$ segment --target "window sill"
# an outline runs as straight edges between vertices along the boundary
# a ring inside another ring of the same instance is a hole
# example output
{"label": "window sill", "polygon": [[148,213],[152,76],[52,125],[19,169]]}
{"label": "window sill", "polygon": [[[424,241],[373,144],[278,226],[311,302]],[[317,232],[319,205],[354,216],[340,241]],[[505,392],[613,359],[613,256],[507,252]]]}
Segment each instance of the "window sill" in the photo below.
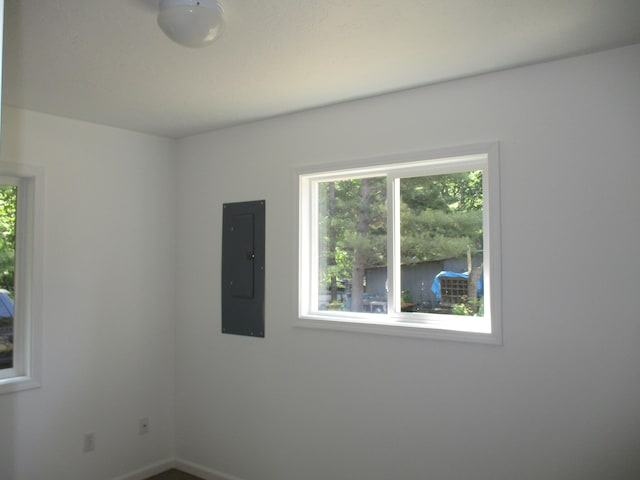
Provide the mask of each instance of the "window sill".
{"label": "window sill", "polygon": [[446,325],[442,323],[410,321],[386,317],[378,319],[376,315],[351,316],[339,315],[308,314],[299,316],[293,325],[296,327],[362,333],[425,339],[432,339],[498,345],[502,345],[502,338],[500,332],[495,330],[489,333],[453,329],[452,324]]}
{"label": "window sill", "polygon": [[40,382],[36,379],[32,377],[26,376],[12,376],[14,377],[2,378],[0,380],[0,395],[5,394],[21,391],[38,388],[40,387]]}

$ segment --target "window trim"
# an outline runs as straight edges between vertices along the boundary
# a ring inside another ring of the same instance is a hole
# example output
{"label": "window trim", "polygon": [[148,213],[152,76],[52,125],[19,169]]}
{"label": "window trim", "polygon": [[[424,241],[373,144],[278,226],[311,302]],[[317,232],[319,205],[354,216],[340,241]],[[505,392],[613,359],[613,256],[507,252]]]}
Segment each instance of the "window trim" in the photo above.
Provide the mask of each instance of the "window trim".
{"label": "window trim", "polygon": [[[500,232],[499,144],[495,142],[440,150],[413,152],[336,164],[328,164],[300,169],[296,172],[298,185],[298,309],[294,325],[301,327],[424,338],[452,340],[502,345],[501,297]],[[434,175],[475,169],[483,169],[483,191],[485,195],[483,210],[485,265],[485,288],[488,294],[485,298],[485,317],[487,321],[483,328],[473,328],[468,322],[471,317],[400,312],[395,305],[400,297],[400,280],[394,273],[394,263],[399,264],[399,250],[394,252],[392,244],[399,241],[399,222],[394,226],[391,208],[399,210],[399,178],[421,175]],[[388,207],[388,277],[390,290],[388,314],[374,314],[363,312],[314,311],[310,309],[313,300],[317,253],[317,230],[318,220],[313,198],[317,198],[317,186],[320,181],[373,176],[377,174],[389,176],[387,197]]]}
{"label": "window trim", "polygon": [[16,236],[15,298],[14,303],[14,367],[5,371],[0,381],[0,394],[8,393],[40,387],[41,381],[41,340],[42,318],[43,248],[44,169],[38,166],[0,162],[0,176],[15,180],[18,186],[18,202]]}

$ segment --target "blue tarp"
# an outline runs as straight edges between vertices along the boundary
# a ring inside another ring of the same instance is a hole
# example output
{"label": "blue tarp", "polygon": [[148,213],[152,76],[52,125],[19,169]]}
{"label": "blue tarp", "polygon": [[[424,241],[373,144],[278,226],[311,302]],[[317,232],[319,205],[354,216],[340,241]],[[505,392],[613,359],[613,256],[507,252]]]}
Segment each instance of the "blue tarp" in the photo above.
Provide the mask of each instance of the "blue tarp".
{"label": "blue tarp", "polygon": [[0,317],[5,318],[13,318],[14,314],[14,307],[13,302],[5,291],[0,291]]}
{"label": "blue tarp", "polygon": [[[434,294],[437,302],[440,302],[441,296],[440,280],[439,279],[440,277],[461,278],[468,279],[469,277],[468,272],[461,273],[449,271],[442,271],[436,275],[432,283],[431,290]],[[479,296],[483,296],[483,275],[479,278],[477,290]]]}

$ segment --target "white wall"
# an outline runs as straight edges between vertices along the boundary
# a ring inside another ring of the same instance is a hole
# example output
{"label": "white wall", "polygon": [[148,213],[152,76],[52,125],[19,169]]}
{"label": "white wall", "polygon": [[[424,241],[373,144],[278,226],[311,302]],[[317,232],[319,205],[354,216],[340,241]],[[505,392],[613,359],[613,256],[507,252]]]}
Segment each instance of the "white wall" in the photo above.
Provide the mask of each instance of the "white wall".
{"label": "white wall", "polygon": [[[106,480],[173,455],[174,419],[174,321],[175,215],[175,144],[170,140],[4,107],[3,112],[2,161],[44,165],[45,172],[44,326],[42,388],[0,396],[0,478],[8,480],[36,480],[46,478],[70,480]],[[96,451],[83,454],[83,433],[95,432]],[[149,416],[151,433],[141,438],[138,433],[138,419],[145,416]]]}
{"label": "white wall", "polygon": [[[640,316],[638,310],[640,211],[640,44],[628,48],[472,78],[283,117],[188,138],[179,142],[177,320],[177,451],[179,458],[247,480],[333,480],[561,479],[640,478]],[[295,169],[303,165],[496,140],[501,141],[504,346],[499,347],[292,328],[296,304]],[[223,202],[265,199],[267,207],[266,339],[246,338],[220,334],[220,297],[221,215]]]}

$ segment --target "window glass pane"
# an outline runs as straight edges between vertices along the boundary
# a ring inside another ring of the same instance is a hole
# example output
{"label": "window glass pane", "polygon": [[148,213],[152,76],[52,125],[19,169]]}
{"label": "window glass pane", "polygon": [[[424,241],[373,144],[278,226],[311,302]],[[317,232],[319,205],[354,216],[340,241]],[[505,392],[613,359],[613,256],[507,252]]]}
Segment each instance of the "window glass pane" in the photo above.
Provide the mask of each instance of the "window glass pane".
{"label": "window glass pane", "polygon": [[483,316],[483,211],[482,170],[476,170],[460,173],[404,178],[400,180],[401,290],[401,307],[403,311],[479,316]]}
{"label": "window glass pane", "polygon": [[0,369],[12,368],[13,364],[14,304],[13,306],[14,289],[15,247],[17,192],[17,187],[13,185],[0,185]]}
{"label": "window glass pane", "polygon": [[369,177],[363,178],[322,182],[318,183],[318,282],[319,288],[317,310],[338,310],[358,312],[387,313],[387,261],[386,257],[387,239],[386,177]]}

